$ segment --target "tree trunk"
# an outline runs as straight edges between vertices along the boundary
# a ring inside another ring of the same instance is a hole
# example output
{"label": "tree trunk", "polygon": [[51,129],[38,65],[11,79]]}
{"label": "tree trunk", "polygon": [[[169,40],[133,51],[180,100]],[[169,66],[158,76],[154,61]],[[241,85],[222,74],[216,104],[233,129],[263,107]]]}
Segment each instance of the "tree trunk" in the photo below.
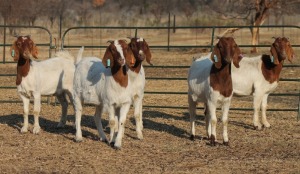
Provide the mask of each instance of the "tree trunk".
{"label": "tree trunk", "polygon": [[[275,1],[265,0],[256,0],[256,11],[254,21],[252,21],[253,25],[254,26],[251,31],[252,37],[252,45],[257,45],[258,43],[258,41],[259,27],[254,27],[256,26],[261,26],[264,22],[266,18],[267,18],[269,14],[269,10]],[[257,47],[252,47],[254,48],[250,51],[253,53],[257,53],[258,51]]]}

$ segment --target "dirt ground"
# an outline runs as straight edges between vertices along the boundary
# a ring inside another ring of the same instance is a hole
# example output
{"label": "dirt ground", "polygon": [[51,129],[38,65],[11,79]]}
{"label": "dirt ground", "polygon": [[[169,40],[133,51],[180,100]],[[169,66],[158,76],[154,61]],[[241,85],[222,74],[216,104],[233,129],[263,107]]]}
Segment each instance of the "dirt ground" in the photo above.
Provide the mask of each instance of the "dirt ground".
{"label": "dirt ground", "polygon": [[[60,105],[43,103],[40,115],[41,132],[37,135],[31,133],[21,134],[20,130],[23,123],[22,113],[23,113],[22,103],[16,102],[8,103],[1,103],[0,116],[0,173],[126,173],[231,173],[300,173],[300,121],[297,121],[297,111],[268,111],[267,115],[272,128],[260,130],[253,130],[252,121],[253,111],[244,111],[230,110],[229,115],[229,122],[228,129],[230,146],[223,146],[222,141],[222,123],[218,122],[217,132],[218,144],[214,147],[210,146],[206,137],[203,110],[199,109],[197,113],[196,132],[196,141],[189,140],[190,132],[189,115],[187,110],[183,109],[143,108],[144,140],[136,139],[135,125],[131,109],[128,115],[124,137],[121,150],[115,150],[106,143],[99,141],[93,118],[94,110],[93,106],[84,106],[82,125],[84,141],[80,143],[74,143],[75,131],[73,127],[74,115],[73,107],[69,108],[67,127],[60,129],[56,129],[60,116]],[[193,57],[198,51],[167,51],[153,51],[153,64],[158,65],[190,65]],[[187,106],[187,95],[155,95],[145,94],[144,105],[158,105]],[[186,81],[169,81],[147,80],[146,91],[168,91],[187,92],[187,87]],[[298,108],[299,97],[291,97],[269,96],[269,108],[277,109],[284,108]],[[146,77],[164,76],[169,77],[186,77],[188,69],[160,69],[146,68]],[[300,89],[299,82],[281,82],[274,93],[282,93],[287,92],[298,93]],[[15,89],[0,89],[0,100],[15,100],[20,101]],[[251,96],[241,98],[233,98],[232,107],[252,107]],[[299,78],[300,68],[284,68],[281,78]],[[15,77],[1,77],[0,86],[14,86]],[[0,73],[15,73],[15,64],[1,65]],[[103,122],[107,136],[109,132],[107,115],[103,115]],[[33,116],[30,114],[30,123],[33,124]],[[294,63],[299,65],[300,61],[298,57]],[[220,117],[220,111],[216,114]]]}

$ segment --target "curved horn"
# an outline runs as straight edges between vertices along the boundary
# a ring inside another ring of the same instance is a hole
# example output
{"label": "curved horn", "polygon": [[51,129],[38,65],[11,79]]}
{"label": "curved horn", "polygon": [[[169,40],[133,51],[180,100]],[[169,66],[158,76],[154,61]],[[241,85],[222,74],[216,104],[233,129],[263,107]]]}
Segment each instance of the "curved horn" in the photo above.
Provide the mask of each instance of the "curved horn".
{"label": "curved horn", "polygon": [[107,43],[111,43],[111,44],[115,41],[112,40],[108,40]]}
{"label": "curved horn", "polygon": [[15,34],[14,37],[18,38],[20,36],[17,34]]}

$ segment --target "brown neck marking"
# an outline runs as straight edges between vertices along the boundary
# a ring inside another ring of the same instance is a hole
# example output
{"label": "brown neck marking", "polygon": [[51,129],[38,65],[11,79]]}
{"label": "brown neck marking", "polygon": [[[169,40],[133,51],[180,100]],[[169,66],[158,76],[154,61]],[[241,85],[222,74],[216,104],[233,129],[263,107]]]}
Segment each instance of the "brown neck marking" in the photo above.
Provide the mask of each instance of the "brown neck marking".
{"label": "brown neck marking", "polygon": [[220,69],[216,68],[213,64],[210,73],[210,85],[215,91],[219,91],[221,95],[222,95],[225,97],[230,97],[232,93],[233,89],[232,85],[231,70],[231,64],[230,64],[226,63],[228,64],[223,64],[221,68]]}

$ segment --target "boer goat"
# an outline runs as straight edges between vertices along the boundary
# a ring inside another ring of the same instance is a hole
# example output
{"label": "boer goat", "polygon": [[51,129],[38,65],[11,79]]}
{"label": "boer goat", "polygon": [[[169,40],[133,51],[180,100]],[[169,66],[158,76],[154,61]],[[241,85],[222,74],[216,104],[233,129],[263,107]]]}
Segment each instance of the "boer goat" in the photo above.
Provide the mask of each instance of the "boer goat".
{"label": "boer goat", "polygon": [[94,117],[99,135],[102,141],[107,141],[101,122],[101,116],[103,112],[109,112],[110,142],[117,149],[121,149],[121,143],[124,133],[126,117],[131,105],[132,91],[131,84],[128,75],[128,70],[125,64],[129,61],[134,60],[133,54],[124,40],[116,40],[111,42],[106,51],[102,60],[95,57],[85,57],[77,64],[74,77],[74,94],[73,92],[76,121],[75,120],[76,128],[76,134],[75,141],[82,141],[81,123],[82,109],[83,103],[90,103],[96,105],[95,117]]}
{"label": "boer goat", "polygon": [[216,142],[216,126],[217,122],[216,111],[218,101],[221,101],[223,114],[222,113],[223,131],[223,140],[225,145],[228,145],[229,141],[228,140],[227,128],[228,120],[228,113],[230,105],[233,92],[232,85],[231,68],[231,64],[233,61],[234,66],[239,67],[239,63],[242,58],[240,49],[232,37],[221,37],[218,42],[215,46],[213,52],[201,57],[193,62],[189,70],[188,77],[188,98],[190,119],[191,129],[191,139],[194,140],[195,136],[195,126],[196,106],[198,102],[203,102],[205,106],[205,113],[206,129],[208,137],[210,140],[212,145],[214,146]]}
{"label": "boer goat", "polygon": [[132,97],[134,109],[134,116],[136,124],[136,130],[138,139],[143,139],[142,128],[143,130],[142,113],[142,102],[144,94],[145,82],[145,74],[144,69],[142,65],[142,63],[145,59],[145,57],[148,64],[152,65],[151,60],[151,53],[148,45],[146,41],[142,38],[131,38],[131,40],[129,44],[129,46],[133,53],[135,60],[130,62],[128,67],[129,69],[128,73],[132,85],[133,99]]}
{"label": "boer goat", "polygon": [[[253,123],[255,128],[259,130],[262,128],[262,125],[267,128],[270,127],[266,117],[267,99],[269,94],[274,91],[278,84],[279,80],[279,76],[282,69],[284,60],[287,58],[291,62],[294,57],[294,52],[292,47],[288,39],[284,37],[283,38],[275,38],[274,42],[271,46],[271,55],[262,55],[254,57],[248,58],[246,57],[241,60],[240,65],[241,68],[232,67],[233,90],[234,94],[240,96],[253,94],[254,99],[253,102],[254,110]],[[262,109],[262,124],[260,122],[258,117],[260,108]]]}
{"label": "boer goat", "polygon": [[17,63],[17,75],[16,79],[17,91],[23,102],[24,112],[24,124],[21,130],[22,134],[28,131],[28,117],[29,111],[30,97],[34,97],[34,124],[33,133],[36,134],[40,133],[39,116],[41,105],[41,95],[56,95],[58,99],[62,106],[62,114],[60,122],[58,126],[64,125],[66,121],[67,113],[68,102],[66,98],[67,94],[72,101],[73,79],[75,70],[74,57],[70,55],[67,51],[62,51],[57,53],[56,57],[42,61],[37,61],[31,60],[32,57],[37,58],[38,54],[38,50],[37,47],[29,36],[18,36],[16,41],[14,41],[11,48],[11,52],[12,56]]}

